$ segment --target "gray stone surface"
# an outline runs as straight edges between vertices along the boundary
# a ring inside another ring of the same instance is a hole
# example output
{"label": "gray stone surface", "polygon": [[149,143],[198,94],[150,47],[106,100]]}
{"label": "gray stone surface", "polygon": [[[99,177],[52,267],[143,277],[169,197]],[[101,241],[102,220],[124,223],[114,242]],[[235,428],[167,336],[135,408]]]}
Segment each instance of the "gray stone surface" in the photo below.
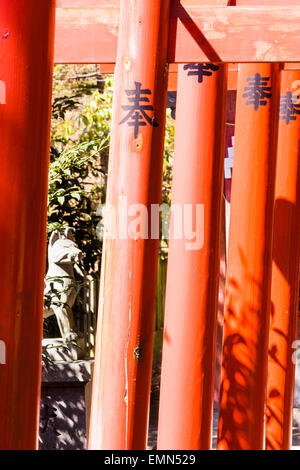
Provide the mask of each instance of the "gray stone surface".
{"label": "gray stone surface", "polygon": [[77,361],[73,362],[60,362],[52,365],[48,370],[44,369],[42,375],[41,413],[40,426],[39,448],[42,450],[82,450],[86,448],[86,410],[85,387],[90,379],[92,361]]}
{"label": "gray stone surface", "polygon": [[59,362],[54,364],[47,369],[43,368],[42,375],[42,383],[59,383],[61,384],[67,382],[87,383],[90,379],[91,375],[91,368],[94,360],[85,361],[79,360],[78,361],[68,362]]}
{"label": "gray stone surface", "polygon": [[48,247],[48,270],[45,279],[45,286],[44,295],[51,300],[51,305],[44,309],[44,318],[46,318],[55,314],[62,338],[68,341],[76,339],[77,335],[75,331],[75,324],[72,310],[78,291],[76,287],[76,281],[74,273],[74,265],[82,259],[82,252],[78,247],[72,230],[67,228],[63,234],[57,230],[53,231],[50,237]]}

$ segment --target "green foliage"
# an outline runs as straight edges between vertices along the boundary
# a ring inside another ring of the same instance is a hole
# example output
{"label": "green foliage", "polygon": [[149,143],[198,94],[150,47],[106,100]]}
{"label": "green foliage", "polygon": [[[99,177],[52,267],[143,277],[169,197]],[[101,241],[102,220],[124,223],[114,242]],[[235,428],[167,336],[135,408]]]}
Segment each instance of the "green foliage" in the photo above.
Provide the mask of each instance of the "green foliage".
{"label": "green foliage", "polygon": [[48,232],[68,226],[74,229],[76,234],[76,239],[79,246],[85,254],[84,265],[87,272],[93,271],[96,263],[99,258],[100,247],[100,243],[96,236],[96,227],[98,219],[96,213],[96,205],[99,200],[99,194],[105,189],[97,184],[97,179],[93,182],[87,182],[86,179],[93,175],[97,178],[101,174],[101,170],[97,164],[97,159],[101,151],[107,147],[108,141],[97,140],[89,142],[84,142],[63,151],[51,162],[49,176],[48,221]]}
{"label": "green foliage", "polygon": [[175,126],[175,122],[171,115],[171,109],[167,109],[166,122],[166,127],[164,147],[163,175],[162,198],[162,202],[166,203],[170,205],[171,203],[171,194],[172,176],[173,160],[174,146]]}
{"label": "green foliage", "polygon": [[82,141],[87,141],[106,138],[110,133],[110,124],[112,112],[112,102],[113,88],[112,79],[108,77],[105,82],[105,87],[103,92],[96,91],[92,94],[91,98],[84,108],[84,112],[80,114],[79,119],[83,124],[84,126],[80,139]]}
{"label": "green foliage", "polygon": [[48,234],[57,229],[62,229],[69,227],[74,229],[77,242],[84,255],[84,268],[87,273],[98,272],[101,249],[101,244],[96,235],[96,228],[99,221],[97,214],[97,205],[105,200],[105,188],[109,148],[110,126],[112,99],[112,86],[111,81],[108,77],[105,89],[102,93],[97,89],[92,92],[88,86],[88,93],[89,99],[85,103],[85,92],[55,97],[53,104],[53,111],[54,123],[52,127],[52,144],[49,177],[48,222]]}

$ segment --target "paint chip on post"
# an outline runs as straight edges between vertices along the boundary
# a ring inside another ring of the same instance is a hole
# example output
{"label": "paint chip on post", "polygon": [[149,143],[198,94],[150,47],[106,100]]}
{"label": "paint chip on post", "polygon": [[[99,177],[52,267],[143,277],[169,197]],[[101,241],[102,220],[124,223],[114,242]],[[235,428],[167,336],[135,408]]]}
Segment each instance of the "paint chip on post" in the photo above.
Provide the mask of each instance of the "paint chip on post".
{"label": "paint chip on post", "polygon": [[6,85],[4,81],[0,80],[0,104],[6,104]]}

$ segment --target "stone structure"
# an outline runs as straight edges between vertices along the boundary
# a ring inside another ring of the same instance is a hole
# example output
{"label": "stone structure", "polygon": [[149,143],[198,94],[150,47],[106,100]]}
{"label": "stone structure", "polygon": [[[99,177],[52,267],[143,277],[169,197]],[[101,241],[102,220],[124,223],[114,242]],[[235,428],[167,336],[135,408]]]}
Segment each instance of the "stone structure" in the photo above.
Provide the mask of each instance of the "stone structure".
{"label": "stone structure", "polygon": [[52,315],[56,316],[62,338],[67,342],[75,340],[77,336],[74,327],[74,320],[72,310],[77,294],[76,283],[74,272],[74,263],[81,261],[82,253],[76,244],[73,233],[70,229],[66,229],[66,231],[62,234],[57,230],[53,232],[50,238],[48,248],[48,269],[45,281],[45,295],[51,295],[51,307],[44,310],[44,317],[46,318]]}
{"label": "stone structure", "polygon": [[53,364],[47,369],[43,368],[42,379],[41,411],[40,424],[39,449],[43,450],[81,450],[86,448],[87,434],[87,427],[89,403],[89,393],[91,373],[92,361],[76,361],[72,362],[58,362]]}

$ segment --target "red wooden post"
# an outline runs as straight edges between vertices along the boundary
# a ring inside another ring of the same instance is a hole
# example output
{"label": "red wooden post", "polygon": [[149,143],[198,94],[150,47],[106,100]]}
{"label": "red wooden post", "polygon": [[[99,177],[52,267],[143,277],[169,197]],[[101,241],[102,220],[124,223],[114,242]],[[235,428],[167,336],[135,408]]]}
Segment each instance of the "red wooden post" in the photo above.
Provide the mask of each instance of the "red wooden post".
{"label": "red wooden post", "polygon": [[221,392],[218,449],[263,449],[264,441],[264,417],[270,299],[274,192],[275,177],[276,129],[278,106],[278,81],[279,73],[276,65],[266,64],[240,65],[239,69],[235,137],[234,163],[231,199],[231,214],[226,289]]}
{"label": "red wooden post", "polygon": [[41,349],[43,318],[43,297],[46,244],[47,188],[49,156],[49,138],[54,31],[55,0],[0,0],[0,58],[0,80],[2,91],[0,101],[0,239],[1,253],[0,276],[0,340],[5,344],[6,354],[5,364],[0,364],[0,449],[36,449],[38,436],[41,377]]}
{"label": "red wooden post", "polygon": [[[89,449],[145,449],[146,440],[151,374],[155,291],[158,244],[158,239],[145,239],[145,235],[151,236],[151,223],[147,220],[151,213],[151,204],[160,204],[161,190],[162,164],[168,71],[166,63],[169,15],[169,1],[161,0],[150,2],[146,0],[122,0],[118,50],[115,78],[115,87],[108,197],[108,204],[117,210],[117,237],[106,237],[104,250],[100,307],[93,386],[89,443]],[[139,234],[133,234],[133,218],[138,216],[139,211],[142,220]]]}
{"label": "red wooden post", "polygon": [[278,137],[277,169],[275,191],[274,237],[271,300],[272,301],[270,330],[267,399],[266,448],[277,450],[289,449],[291,444],[293,394],[295,366],[293,360],[293,343],[297,338],[297,320],[299,289],[300,228],[300,154],[299,150],[300,132],[299,99],[298,104],[294,105],[293,101],[298,99],[300,84],[300,71],[288,72],[282,72],[281,93],[282,106]]}
{"label": "red wooden post", "polygon": [[[217,305],[220,265],[220,244],[222,181],[224,161],[225,137],[226,89],[226,68],[220,66],[191,64],[186,66],[179,66],[178,89],[176,115],[175,156],[173,173],[172,208],[168,267],[160,406],[158,440],[158,449],[209,449],[213,399],[215,350],[217,318]],[[181,214],[178,218],[178,209]]]}

